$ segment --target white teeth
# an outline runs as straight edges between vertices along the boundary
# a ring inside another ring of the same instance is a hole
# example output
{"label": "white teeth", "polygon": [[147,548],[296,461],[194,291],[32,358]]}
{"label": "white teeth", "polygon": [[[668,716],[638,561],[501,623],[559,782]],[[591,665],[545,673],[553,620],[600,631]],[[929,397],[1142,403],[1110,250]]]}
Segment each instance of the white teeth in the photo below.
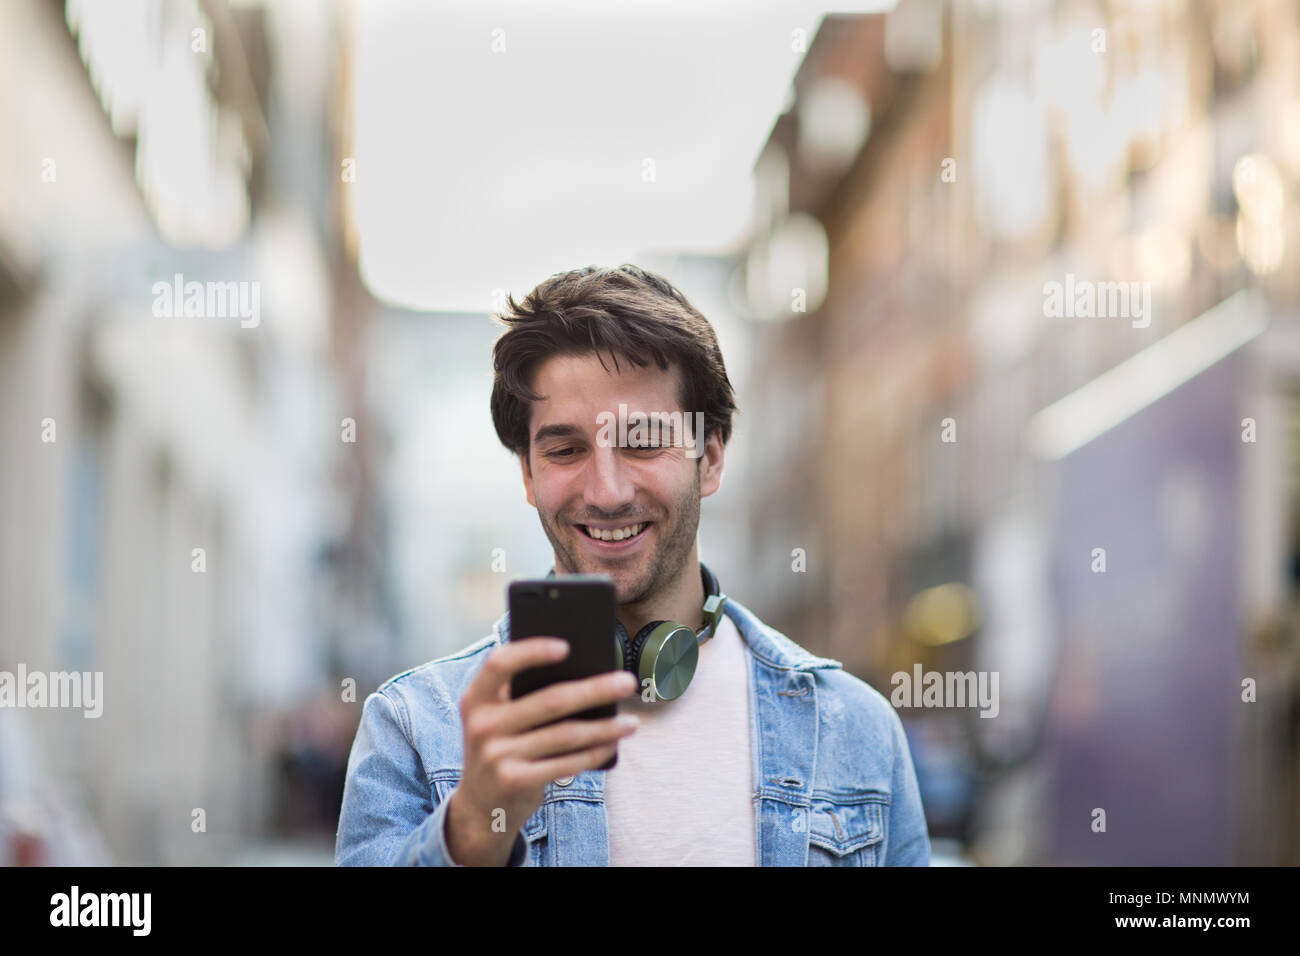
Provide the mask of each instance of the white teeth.
{"label": "white teeth", "polygon": [[591,537],[608,541],[618,541],[635,536],[645,527],[644,523],[625,528],[606,531],[588,526],[586,530]]}

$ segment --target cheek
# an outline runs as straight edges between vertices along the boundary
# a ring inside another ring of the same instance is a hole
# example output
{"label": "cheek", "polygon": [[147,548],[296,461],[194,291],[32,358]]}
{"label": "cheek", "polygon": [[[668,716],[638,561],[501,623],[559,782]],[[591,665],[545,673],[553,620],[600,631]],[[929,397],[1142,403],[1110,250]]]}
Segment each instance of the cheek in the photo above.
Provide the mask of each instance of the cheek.
{"label": "cheek", "polygon": [[571,491],[568,487],[569,481],[564,475],[548,474],[544,465],[540,473],[535,471],[532,492],[536,508],[548,515],[554,516],[560,513],[573,498]]}
{"label": "cheek", "polygon": [[664,469],[652,475],[645,475],[646,480],[642,486],[652,499],[662,507],[671,509],[675,519],[692,507],[697,491],[693,463],[690,471],[685,470],[680,463],[675,463],[674,467]]}

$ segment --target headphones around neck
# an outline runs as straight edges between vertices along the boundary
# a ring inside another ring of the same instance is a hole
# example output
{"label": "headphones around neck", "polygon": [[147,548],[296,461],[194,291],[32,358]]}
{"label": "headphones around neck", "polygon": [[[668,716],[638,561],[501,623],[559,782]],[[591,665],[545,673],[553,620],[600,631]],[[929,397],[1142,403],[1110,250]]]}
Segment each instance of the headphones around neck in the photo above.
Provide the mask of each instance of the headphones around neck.
{"label": "headphones around neck", "polygon": [[[616,619],[617,656],[618,668],[632,673],[638,678],[644,701],[661,702],[679,698],[689,685],[698,666],[699,646],[713,636],[722,618],[726,595],[721,592],[716,578],[704,563],[700,562],[701,577],[706,597],[703,607],[704,625],[698,632],[688,626],[672,621],[654,621],[642,627],[634,637],[629,638],[626,628]],[[546,577],[557,576],[553,567]]]}

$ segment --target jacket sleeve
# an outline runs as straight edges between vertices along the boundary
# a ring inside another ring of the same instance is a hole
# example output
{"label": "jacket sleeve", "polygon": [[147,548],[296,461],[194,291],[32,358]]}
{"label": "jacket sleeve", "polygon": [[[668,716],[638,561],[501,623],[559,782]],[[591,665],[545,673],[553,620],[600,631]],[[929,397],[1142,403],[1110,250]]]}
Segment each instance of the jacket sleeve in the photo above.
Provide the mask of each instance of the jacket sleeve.
{"label": "jacket sleeve", "polygon": [[892,795],[885,866],[929,866],[931,849],[923,806],[905,731],[896,710],[889,706],[894,747],[894,758],[891,783]]}
{"label": "jacket sleeve", "polygon": [[[447,800],[436,802],[424,777],[422,762],[403,725],[400,703],[379,690],[366,697],[360,723],[350,754],[336,840],[335,863],[340,866],[460,866],[451,858],[445,835]],[[507,866],[528,865],[527,844],[521,832],[517,834]]]}

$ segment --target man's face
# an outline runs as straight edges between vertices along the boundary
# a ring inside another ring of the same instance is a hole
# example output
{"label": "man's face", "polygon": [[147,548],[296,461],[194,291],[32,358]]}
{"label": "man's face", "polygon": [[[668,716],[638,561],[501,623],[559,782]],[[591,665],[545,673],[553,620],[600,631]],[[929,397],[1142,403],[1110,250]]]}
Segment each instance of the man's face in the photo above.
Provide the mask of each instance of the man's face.
{"label": "man's face", "polygon": [[[684,439],[665,445],[659,432],[651,432],[651,447],[619,446],[617,428],[601,427],[625,405],[629,433],[636,422],[635,412],[657,415],[680,411],[685,422],[695,422],[694,411],[679,407],[679,368],[637,367],[620,356],[617,371],[607,354],[604,368],[596,354],[554,356],[538,366],[530,386],[543,398],[531,407],[529,452],[520,458],[528,502],[537,508],[543,528],[555,551],[558,573],[604,573],[613,578],[618,605],[650,600],[680,574],[695,545],[701,498],[713,494],[720,485],[724,445],[715,433],[702,448],[687,448]],[[619,541],[597,541],[586,532],[588,527],[610,530],[640,527],[636,534]]]}

